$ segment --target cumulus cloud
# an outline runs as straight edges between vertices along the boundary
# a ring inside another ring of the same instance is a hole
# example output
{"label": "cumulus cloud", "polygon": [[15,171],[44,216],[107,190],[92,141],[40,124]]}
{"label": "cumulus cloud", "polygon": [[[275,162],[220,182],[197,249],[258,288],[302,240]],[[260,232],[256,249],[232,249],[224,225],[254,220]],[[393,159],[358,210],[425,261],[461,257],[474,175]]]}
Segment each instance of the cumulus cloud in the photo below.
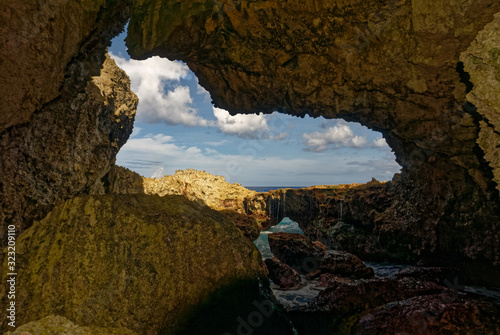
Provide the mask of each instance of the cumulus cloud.
{"label": "cumulus cloud", "polygon": [[139,103],[137,113],[137,119],[143,122],[153,123],[162,122],[171,125],[175,125],[180,124],[188,126],[209,126],[209,121],[198,115],[196,111],[192,106],[192,100],[190,94],[189,87],[180,85],[179,80],[187,76],[189,72],[188,66],[180,62],[174,62],[164,58],[156,57],[151,57],[144,61],[130,60],[111,54],[117,65],[127,73],[131,81],[131,89],[139,96]]}
{"label": "cumulus cloud", "polygon": [[306,151],[322,152],[327,150],[329,147],[338,148],[380,148],[387,147],[387,144],[384,138],[377,138],[370,142],[363,136],[356,135],[354,131],[346,124],[341,123],[328,127],[325,131],[321,131],[303,134],[303,139],[306,146]]}
{"label": "cumulus cloud", "polygon": [[334,145],[337,149],[338,147],[361,148],[367,146],[367,141],[365,137],[356,135],[348,125],[340,124],[329,128],[322,132],[317,132],[302,134],[307,148],[307,150],[318,152],[327,150],[330,145]]}
{"label": "cumulus cloud", "polygon": [[265,115],[261,113],[259,114],[252,114],[246,115],[240,114],[232,116],[226,110],[215,107],[213,107],[213,113],[217,120],[216,122],[219,129],[226,134],[235,135],[242,138],[255,139],[269,136],[268,134],[271,130],[268,125]]}

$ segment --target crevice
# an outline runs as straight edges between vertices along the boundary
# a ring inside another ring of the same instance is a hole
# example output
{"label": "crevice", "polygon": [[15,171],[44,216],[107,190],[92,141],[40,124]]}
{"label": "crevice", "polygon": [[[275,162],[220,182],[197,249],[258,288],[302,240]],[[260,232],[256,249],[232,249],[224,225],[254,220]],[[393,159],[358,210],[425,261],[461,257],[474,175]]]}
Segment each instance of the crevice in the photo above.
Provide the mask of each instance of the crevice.
{"label": "crevice", "polygon": [[470,92],[473,88],[474,84],[470,81],[470,77],[471,78],[469,73],[465,71],[464,63],[460,60],[457,64],[456,69],[457,73],[459,74],[460,80],[466,87],[466,94]]}

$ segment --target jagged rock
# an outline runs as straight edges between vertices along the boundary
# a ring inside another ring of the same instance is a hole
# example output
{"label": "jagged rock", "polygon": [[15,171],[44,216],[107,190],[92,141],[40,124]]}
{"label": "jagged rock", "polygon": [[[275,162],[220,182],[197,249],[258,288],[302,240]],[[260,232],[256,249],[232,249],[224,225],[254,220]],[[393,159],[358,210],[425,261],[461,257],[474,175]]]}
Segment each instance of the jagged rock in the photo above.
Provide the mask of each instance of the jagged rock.
{"label": "jagged rock", "polygon": [[210,174],[204,171],[198,171],[191,168],[186,170],[177,170],[173,176],[167,175],[161,178],[144,178],[144,190],[146,194],[156,194],[161,196],[170,194],[183,195],[191,200],[202,201],[208,206],[217,210],[231,209],[245,214],[245,208],[243,202],[246,197],[250,197],[256,194],[257,192],[249,190],[239,184],[226,182],[224,177]]}
{"label": "jagged rock", "polygon": [[[132,130],[138,98],[130,90],[130,81],[125,72],[118,68],[113,60],[107,56],[99,76],[93,77],[89,82],[85,82],[81,92],[75,91],[71,97],[62,97],[44,106],[44,108],[33,115],[29,123],[13,126],[0,134],[0,172],[3,176],[0,180],[0,236],[5,236],[7,225],[14,224],[18,235],[31,225],[34,220],[43,218],[52,207],[68,198],[79,194],[103,192],[99,182],[109,170],[120,147],[126,142]],[[0,246],[5,243],[7,239],[1,238]]]}
{"label": "jagged rock", "polygon": [[407,299],[416,296],[435,294],[447,291],[445,287],[429,282],[421,282],[413,279],[407,278],[397,280],[393,279],[376,279],[349,281],[344,279],[336,280],[329,278],[328,287],[324,290],[306,306],[290,311],[292,322],[300,334],[325,334],[350,333],[350,328],[363,312],[388,303]]}
{"label": "jagged rock", "polygon": [[374,278],[374,272],[373,268],[367,266],[356,256],[346,252],[331,250],[325,252],[324,256],[321,260],[318,270],[318,274],[327,273],[340,276],[341,277],[358,279],[365,278]]}
{"label": "jagged rock", "polygon": [[471,44],[468,49],[461,54],[460,58],[464,64],[465,70],[470,76],[472,90],[468,94],[467,99],[477,107],[477,111],[481,116],[479,136],[477,142],[484,152],[484,157],[493,169],[493,179],[496,183],[497,190],[500,190],[500,154],[498,149],[500,144],[500,138],[498,135],[500,131],[500,119],[499,115],[500,107],[499,95],[500,79],[500,64],[499,60],[500,52],[500,36],[498,32],[500,28],[500,14],[497,13],[492,22],[486,25]]}
{"label": "jagged rock", "polygon": [[[454,0],[439,2],[428,0],[396,1],[359,0],[326,2],[309,1],[204,1],[190,2],[150,0],[133,3],[127,43],[131,57],[141,59],[156,55],[183,60],[197,75],[201,84],[209,91],[216,105],[233,113],[270,113],[277,111],[300,116],[304,114],[357,121],[370,128],[381,131],[403,169],[390,189],[390,205],[376,215],[378,223],[372,230],[389,253],[414,261],[419,258],[458,263],[471,274],[486,274],[479,279],[496,284],[500,279],[500,267],[498,255],[500,200],[492,169],[496,164],[496,134],[490,126],[480,125],[480,115],[466,99],[467,91],[482,80],[482,76],[468,78],[459,57],[484,28],[487,34],[495,34],[495,26],[485,27],[500,10],[500,2],[493,0],[464,1]],[[476,142],[491,138],[487,151],[478,150]],[[486,100],[495,100],[497,95],[487,95]]]}
{"label": "jagged rock", "polygon": [[286,264],[282,263],[275,257],[264,260],[266,266],[269,272],[268,276],[274,283],[284,290],[294,290],[298,289],[302,287],[302,281],[299,273]]}
{"label": "jagged rock", "polygon": [[412,266],[401,270],[396,273],[395,276],[397,278],[402,278],[407,277],[412,278],[423,281],[428,281],[436,283],[440,285],[451,287],[452,286],[456,286],[458,280],[461,276],[460,272],[456,269],[452,268],[432,267],[416,267]]}
{"label": "jagged rock", "polygon": [[271,233],[268,238],[271,251],[276,258],[283,262],[302,274],[306,274],[312,272],[317,271],[320,263],[325,253],[324,249],[317,246],[308,238],[301,234],[281,233]]}
{"label": "jagged rock", "polygon": [[143,185],[144,179],[141,175],[121,166],[113,165],[108,173],[103,179],[103,187],[106,194],[144,194],[144,189]]}
{"label": "jagged rock", "polygon": [[[51,314],[58,314],[82,326],[103,327],[125,327],[139,333],[157,333],[172,334],[182,328],[197,309],[223,294],[226,304],[218,306],[210,316],[214,319],[227,320],[218,327],[229,325],[235,329],[238,313],[249,313],[238,307],[252,308],[252,301],[260,299],[258,277],[262,274],[260,252],[222,214],[205,206],[201,206],[180,196],[116,195],[76,197],[60,205],[17,238],[16,320],[20,324],[39,319]],[[2,266],[2,281],[0,291],[5,293],[7,274]],[[6,295],[2,295],[2,305],[5,307]],[[4,317],[2,329],[6,329],[6,321]],[[227,329],[217,329],[222,333]]]}
{"label": "jagged rock", "polygon": [[490,302],[473,299],[451,293],[443,293],[443,294],[420,296],[399,302],[392,303],[376,308],[359,320],[353,327],[353,332],[360,335],[377,334],[391,334],[395,333],[435,335],[444,334],[500,334],[500,307]]}
{"label": "jagged rock", "polygon": [[109,328],[87,327],[80,327],[62,316],[50,315],[37,321],[30,322],[19,327],[12,331],[7,332],[3,335],[137,335],[137,333],[124,328]]}
{"label": "jagged rock", "polygon": [[238,229],[242,231],[246,238],[247,238],[251,241],[255,241],[260,235],[260,230],[256,220],[252,217],[250,217],[244,214],[239,213],[233,210],[223,210],[219,211],[226,216],[229,220],[235,224]]}
{"label": "jagged rock", "polygon": [[[120,32],[128,19],[130,1],[119,2],[108,0],[73,2],[63,2],[55,0],[50,0],[39,3],[30,1],[6,3],[0,15],[0,29],[1,35],[0,62],[0,99],[2,103],[0,115],[0,133],[10,126],[31,122],[31,116],[52,101],[66,95],[73,95],[80,93],[78,85],[85,86],[90,77],[98,75],[104,59],[105,49],[110,43],[111,38]],[[65,108],[68,113],[71,102],[67,101]],[[54,126],[51,130],[57,131]]]}

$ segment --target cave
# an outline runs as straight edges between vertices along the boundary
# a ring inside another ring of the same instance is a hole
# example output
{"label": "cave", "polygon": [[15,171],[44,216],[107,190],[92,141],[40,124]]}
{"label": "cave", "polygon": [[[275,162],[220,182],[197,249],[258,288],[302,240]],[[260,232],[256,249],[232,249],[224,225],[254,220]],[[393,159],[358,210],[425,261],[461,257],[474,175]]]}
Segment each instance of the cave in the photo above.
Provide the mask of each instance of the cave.
{"label": "cave", "polygon": [[[183,61],[196,74],[202,86],[209,91],[215,105],[234,114],[279,113],[354,121],[381,133],[393,151],[402,171],[386,184],[367,189],[352,189],[349,212],[376,208],[376,215],[366,218],[345,217],[384,243],[383,254],[420,265],[457,267],[462,281],[498,288],[500,281],[500,198],[500,170],[498,124],[500,67],[500,3],[494,0],[462,1],[401,0],[269,1],[224,0],[191,2],[172,0],[125,1],[103,0],[96,2],[75,2],[11,3],[1,13],[2,46],[0,52],[2,111],[0,115],[0,194],[1,245],[6,248],[10,227],[23,239],[18,257],[21,268],[29,266],[42,250],[52,250],[50,255],[61,255],[48,247],[41,228],[59,224],[55,218],[71,217],[70,203],[83,212],[94,209],[110,230],[128,229],[106,216],[106,205],[118,216],[122,213],[106,193],[141,188],[136,175],[123,177],[124,184],[115,184],[122,172],[114,165],[116,154],[131,135],[137,101],[127,77],[105,53],[110,41],[128,24],[127,48],[132,59],[145,59],[156,56]],[[277,221],[285,215],[312,223],[319,214],[296,210],[301,202],[309,205],[318,199],[317,193],[284,192],[261,199],[271,211],[281,205],[284,193],[288,204],[296,196],[296,206],[276,215]],[[171,198],[182,210],[171,217],[193,218],[183,210],[190,206],[210,219],[215,233],[227,229],[233,237],[234,230],[219,227],[216,220],[226,220],[202,207]],[[74,322],[89,326],[114,327],[122,323],[78,312],[60,312]],[[24,323],[46,316],[45,311],[29,307],[17,313]],[[49,232],[53,243],[77,243],[70,228],[68,235]],[[121,195],[118,202],[132,209],[144,201],[142,194],[130,199]],[[241,242],[239,246],[248,252],[246,260],[256,274],[259,270],[249,244]],[[170,217],[159,199],[151,209],[159,217]],[[84,301],[88,304],[106,300],[109,292],[102,290],[100,295]],[[96,223],[91,214],[84,220],[68,221],[90,226]],[[119,241],[104,242],[105,248],[121,248]],[[58,301],[51,301],[46,311],[58,311]],[[322,240],[321,231],[312,228],[309,235]],[[236,277],[244,282],[250,274],[242,270]],[[149,213],[142,208],[138,212],[147,223]],[[329,208],[336,208],[339,199],[333,196]],[[29,250],[30,241],[40,241],[39,247]],[[150,263],[138,261],[137,266],[155,268]],[[133,331],[145,334],[147,326],[142,325]],[[159,323],[152,331],[161,331],[167,325]],[[236,252],[228,262],[241,261]],[[149,281],[158,280],[153,269]],[[193,235],[200,226],[192,223]],[[3,280],[9,273],[2,267]],[[233,269],[223,268],[228,277]],[[132,280],[123,277],[123,286]],[[133,317],[124,324],[134,324]]]}

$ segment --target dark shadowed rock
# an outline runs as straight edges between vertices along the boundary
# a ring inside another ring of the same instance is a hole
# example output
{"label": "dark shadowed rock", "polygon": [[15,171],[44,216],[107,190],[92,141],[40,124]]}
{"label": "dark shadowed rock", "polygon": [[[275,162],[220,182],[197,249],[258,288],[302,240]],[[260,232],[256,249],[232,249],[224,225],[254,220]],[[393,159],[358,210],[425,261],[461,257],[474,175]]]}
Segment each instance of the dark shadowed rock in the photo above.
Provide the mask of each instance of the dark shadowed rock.
{"label": "dark shadowed rock", "polygon": [[255,218],[247,216],[246,214],[239,213],[233,210],[222,210],[221,213],[225,215],[228,219],[234,223],[238,229],[242,231],[246,238],[247,238],[251,241],[255,241],[260,235],[260,230],[257,222]]}
{"label": "dark shadowed rock", "polygon": [[500,307],[490,302],[474,299],[448,292],[441,294],[414,297],[403,301],[395,302],[376,308],[361,318],[353,328],[353,333],[361,335],[386,334],[417,334],[430,335],[453,334],[500,334]]}
{"label": "dark shadowed rock", "polygon": [[320,263],[318,271],[320,273],[328,273],[348,278],[359,279],[363,278],[368,279],[374,277],[374,273],[373,268],[367,266],[356,256],[346,252],[331,250],[330,251],[326,251],[324,256]]}
{"label": "dark shadowed rock", "polygon": [[301,274],[317,271],[321,260],[325,254],[325,250],[321,247],[315,244],[308,238],[301,234],[281,233],[274,233],[269,235],[269,243],[271,251],[280,261],[290,266]]}
{"label": "dark shadowed rock", "polygon": [[452,285],[456,285],[456,283],[462,276],[458,270],[453,268],[437,267],[416,267],[412,266],[401,270],[396,273],[395,276],[397,278],[403,278],[407,277],[412,278],[423,281],[428,281],[436,283],[445,286],[451,287]]}
{"label": "dark shadowed rock", "polygon": [[299,273],[286,264],[282,263],[276,257],[272,257],[274,258],[264,260],[265,263],[269,272],[268,276],[274,283],[284,290],[294,290],[299,289],[302,285],[302,281]]}

